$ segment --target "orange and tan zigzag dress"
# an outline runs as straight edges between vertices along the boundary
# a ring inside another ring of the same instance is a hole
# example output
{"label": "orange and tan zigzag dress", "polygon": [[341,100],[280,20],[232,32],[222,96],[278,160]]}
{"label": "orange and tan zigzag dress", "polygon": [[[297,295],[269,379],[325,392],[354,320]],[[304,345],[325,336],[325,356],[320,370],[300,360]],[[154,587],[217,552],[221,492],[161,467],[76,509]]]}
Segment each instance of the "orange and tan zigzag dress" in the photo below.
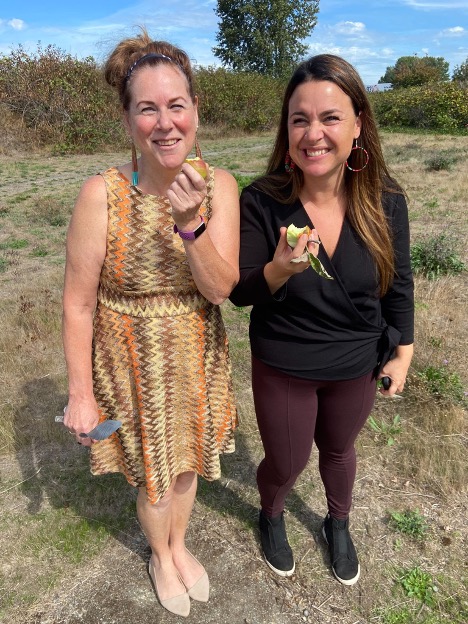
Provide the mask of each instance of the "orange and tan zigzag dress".
{"label": "orange and tan zigzag dress", "polygon": [[[234,451],[234,430],[237,424],[227,340],[219,307],[208,302],[198,291],[193,280],[181,238],[174,233],[170,202],[165,198],[144,194],[130,183],[115,167],[101,174],[107,186],[108,208],[107,252],[102,270],[94,323],[93,364],[94,387],[101,419],[117,419],[123,422],[122,427],[108,439],[94,444],[91,451],[91,470],[94,475],[122,471],[133,486],[146,488],[149,500],[154,504],[164,495],[174,477],[186,471],[195,471],[210,481],[220,477],[219,453]],[[215,174],[211,167],[207,199],[201,211],[209,221]]]}

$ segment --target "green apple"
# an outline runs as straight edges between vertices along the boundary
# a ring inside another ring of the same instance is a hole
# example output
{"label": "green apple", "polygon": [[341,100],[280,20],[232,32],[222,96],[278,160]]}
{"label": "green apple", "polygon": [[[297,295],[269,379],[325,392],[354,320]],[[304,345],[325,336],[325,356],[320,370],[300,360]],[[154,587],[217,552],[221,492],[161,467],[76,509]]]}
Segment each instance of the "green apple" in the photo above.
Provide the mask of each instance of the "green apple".
{"label": "green apple", "polygon": [[288,226],[286,236],[287,234],[287,242],[289,246],[293,248],[296,246],[299,239],[302,234],[306,234],[309,235],[311,231],[308,225],[302,228],[299,228],[292,224]]}
{"label": "green apple", "polygon": [[[325,269],[320,260],[310,252],[308,250],[306,246],[303,254],[299,257],[292,259],[291,262],[296,263],[303,262],[308,260],[312,268],[317,274],[326,279],[330,280],[334,279]],[[299,239],[302,234],[310,235],[311,231],[308,225],[300,229],[293,224],[288,226],[286,235],[288,245],[293,248],[297,245]]]}

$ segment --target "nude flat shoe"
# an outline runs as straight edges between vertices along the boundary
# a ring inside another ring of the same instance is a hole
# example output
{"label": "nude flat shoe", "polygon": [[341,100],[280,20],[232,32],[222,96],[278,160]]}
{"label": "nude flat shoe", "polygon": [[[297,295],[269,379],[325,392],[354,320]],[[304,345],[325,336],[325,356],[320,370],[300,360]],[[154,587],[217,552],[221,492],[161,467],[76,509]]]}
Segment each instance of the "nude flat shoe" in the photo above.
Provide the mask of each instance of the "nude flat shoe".
{"label": "nude flat shoe", "polygon": [[[208,575],[205,569],[202,576],[195,583],[192,587],[186,589],[189,597],[197,601],[204,602],[208,602],[209,598],[210,585]],[[195,556],[187,550],[188,554],[200,565],[202,564],[197,560]]]}
{"label": "nude flat shoe", "polygon": [[174,597],[163,600],[162,601],[159,595],[156,578],[152,564],[150,559],[148,568],[150,577],[152,581],[157,598],[163,608],[176,615],[184,617],[188,617],[190,610],[190,601],[188,592],[186,590],[181,594]]}

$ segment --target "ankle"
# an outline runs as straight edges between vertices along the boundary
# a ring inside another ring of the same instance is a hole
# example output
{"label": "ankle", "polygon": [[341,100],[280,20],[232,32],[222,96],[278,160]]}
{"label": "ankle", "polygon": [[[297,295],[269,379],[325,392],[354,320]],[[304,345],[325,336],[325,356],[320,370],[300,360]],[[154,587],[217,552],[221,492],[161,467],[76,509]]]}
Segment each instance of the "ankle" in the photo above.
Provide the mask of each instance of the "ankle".
{"label": "ankle", "polygon": [[260,515],[271,524],[271,525],[276,526],[282,523],[284,515],[284,511],[282,511],[278,514],[274,515],[274,516],[269,514],[262,510],[260,510]]}
{"label": "ankle", "polygon": [[174,565],[172,555],[170,551],[164,554],[156,553],[152,553],[150,558],[152,565],[155,570],[166,570]]}

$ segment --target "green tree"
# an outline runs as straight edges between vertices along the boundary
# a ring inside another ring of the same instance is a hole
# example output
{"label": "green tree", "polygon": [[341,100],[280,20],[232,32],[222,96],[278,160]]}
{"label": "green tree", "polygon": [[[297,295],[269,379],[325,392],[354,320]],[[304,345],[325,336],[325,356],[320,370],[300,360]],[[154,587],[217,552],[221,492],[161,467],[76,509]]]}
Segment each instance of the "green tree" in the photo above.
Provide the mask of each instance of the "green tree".
{"label": "green tree", "polygon": [[452,79],[454,81],[468,83],[468,58],[460,65],[455,67],[453,72]]}
{"label": "green tree", "polygon": [[300,42],[310,35],[316,24],[319,2],[302,0],[218,0],[215,12],[220,19],[216,37],[218,44],[212,52],[228,67],[236,71],[249,71],[280,78],[289,76],[293,68],[307,52],[307,46]]}
{"label": "green tree", "polygon": [[415,56],[404,56],[399,58],[394,66],[387,67],[385,74],[380,78],[379,83],[392,83],[394,88],[403,87],[420,86],[425,84],[449,80],[449,63],[442,57],[437,57],[427,56],[421,57]]}

